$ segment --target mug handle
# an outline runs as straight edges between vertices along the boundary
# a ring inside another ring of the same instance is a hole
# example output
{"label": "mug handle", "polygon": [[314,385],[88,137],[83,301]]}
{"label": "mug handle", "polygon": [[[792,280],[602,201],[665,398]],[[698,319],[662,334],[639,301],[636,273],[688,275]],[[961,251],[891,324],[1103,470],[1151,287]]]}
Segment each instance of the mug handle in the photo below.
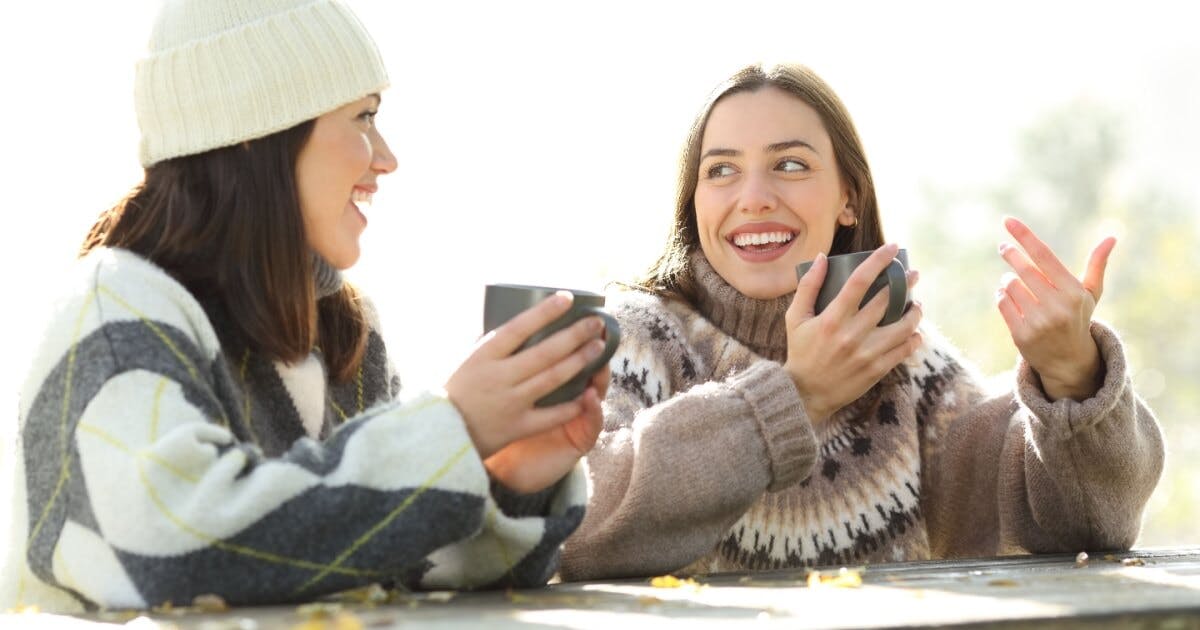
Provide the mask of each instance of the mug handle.
{"label": "mug handle", "polygon": [[882,326],[890,324],[899,320],[906,310],[908,295],[907,279],[904,265],[894,258],[889,264],[885,271],[887,277],[889,294],[888,307],[878,326]]}
{"label": "mug handle", "polygon": [[606,328],[605,341],[605,348],[596,358],[583,369],[584,373],[594,373],[610,360],[617,350],[620,340],[620,327],[615,317],[599,308],[589,307],[584,310],[601,318]]}

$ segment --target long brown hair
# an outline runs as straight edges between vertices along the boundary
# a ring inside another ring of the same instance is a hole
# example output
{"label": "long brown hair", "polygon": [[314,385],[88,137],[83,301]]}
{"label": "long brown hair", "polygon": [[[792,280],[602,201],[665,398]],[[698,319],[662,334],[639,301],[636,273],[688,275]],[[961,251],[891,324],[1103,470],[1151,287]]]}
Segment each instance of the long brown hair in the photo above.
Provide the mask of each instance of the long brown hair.
{"label": "long brown hair", "polygon": [[829,254],[833,255],[875,249],[884,243],[873,180],[863,147],[848,111],[831,87],[807,67],[795,64],[782,64],[766,68],[757,64],[740,69],[711,92],[692,124],[680,159],[672,234],[659,258],[633,287],[666,297],[680,298],[695,303],[696,291],[688,260],[700,246],[694,198],[698,182],[701,145],[708,119],[714,107],[725,97],[742,92],[754,92],[767,87],[775,87],[797,97],[816,111],[831,139],[840,177],[848,195],[848,202],[858,221],[854,227],[838,226]]}
{"label": "long brown hair", "polygon": [[312,254],[305,237],[295,177],[295,163],[315,124],[312,119],[280,132],[240,144],[159,162],[146,169],[144,181],[119,203],[99,216],[81,247],[81,257],[97,246],[124,248],[141,255],[164,269],[198,298],[219,300],[250,349],[276,361],[294,362],[302,359],[319,346],[336,381],[346,381],[354,374],[365,350],[368,330],[356,290],[348,284],[331,296],[318,300],[315,292]]}

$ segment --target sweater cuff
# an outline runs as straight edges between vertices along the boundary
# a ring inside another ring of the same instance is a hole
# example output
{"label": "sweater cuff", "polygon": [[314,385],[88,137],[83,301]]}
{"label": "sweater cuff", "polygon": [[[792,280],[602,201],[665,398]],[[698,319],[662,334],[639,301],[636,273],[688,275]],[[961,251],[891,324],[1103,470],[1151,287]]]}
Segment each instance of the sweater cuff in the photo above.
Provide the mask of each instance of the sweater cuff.
{"label": "sweater cuff", "polygon": [[763,359],[732,378],[731,385],[749,405],[765,443],[770,463],[771,480],[766,490],[774,491],[787,487],[808,476],[816,459],[817,446],[815,433],[792,379],[780,365]]}
{"label": "sweater cuff", "polygon": [[517,518],[529,516],[546,516],[551,502],[561,483],[561,480],[540,491],[528,494],[524,494],[514,491],[495,479],[490,479],[489,488],[490,494],[503,514],[512,518]]}
{"label": "sweater cuff", "polygon": [[1070,438],[1074,432],[1092,426],[1107,416],[1121,398],[1128,384],[1127,364],[1123,347],[1115,331],[1100,322],[1093,321],[1089,330],[1098,347],[1105,373],[1102,385],[1093,396],[1083,401],[1077,401],[1067,398],[1050,401],[1043,388],[1040,377],[1023,357],[1019,358],[1017,373],[1017,398],[1060,439]]}

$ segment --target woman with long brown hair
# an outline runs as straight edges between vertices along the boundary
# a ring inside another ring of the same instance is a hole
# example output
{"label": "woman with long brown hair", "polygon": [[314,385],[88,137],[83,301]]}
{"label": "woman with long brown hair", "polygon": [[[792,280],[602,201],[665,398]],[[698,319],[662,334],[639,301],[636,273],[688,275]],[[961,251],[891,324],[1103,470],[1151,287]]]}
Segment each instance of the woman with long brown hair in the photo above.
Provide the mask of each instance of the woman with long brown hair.
{"label": "woman with long brown hair", "polygon": [[[587,461],[593,489],[584,523],[564,547],[563,574],[566,579],[842,565],[974,555],[1126,548],[1135,542],[1143,508],[1163,468],[1163,445],[1156,419],[1133,391],[1121,343],[1110,328],[1092,318],[1113,239],[1098,244],[1082,278],[1076,278],[1025,224],[1010,218],[1005,226],[1017,243],[1001,245],[1001,255],[1014,269],[997,294],[997,306],[1022,357],[1009,392],[986,396],[981,381],[953,347],[922,320],[919,302],[895,322],[880,326],[889,299],[885,290],[862,306],[869,284],[897,257],[898,247],[885,242],[870,169],[850,116],[832,89],[805,66],[746,67],[717,88],[696,117],[681,161],[673,237],[644,280],[608,303],[623,327],[622,347],[611,361],[614,381],[605,402],[605,428]],[[817,314],[814,304],[832,255],[872,251],[829,306]],[[804,261],[815,261],[798,282],[795,268]]]}
{"label": "woman with long brown hair", "polygon": [[191,603],[199,595],[215,595],[234,605],[294,601],[373,582],[416,588],[542,585],[556,570],[558,545],[580,522],[586,486],[577,462],[599,433],[607,370],[578,399],[543,409],[533,404],[600,354],[600,321],[586,319],[528,349],[516,352],[526,338],[569,308],[570,295],[550,297],[485,337],[439,391],[401,395],[371,306],[340,274],[359,258],[359,240],[379,177],[395,170],[397,160],[373,123],[388,80],[375,44],[354,15],[337,0],[184,0],[163,4],[134,83],[145,181],[97,221],[84,242],[78,266],[40,343],[21,395],[19,452],[4,590],[5,605],[65,611]]}

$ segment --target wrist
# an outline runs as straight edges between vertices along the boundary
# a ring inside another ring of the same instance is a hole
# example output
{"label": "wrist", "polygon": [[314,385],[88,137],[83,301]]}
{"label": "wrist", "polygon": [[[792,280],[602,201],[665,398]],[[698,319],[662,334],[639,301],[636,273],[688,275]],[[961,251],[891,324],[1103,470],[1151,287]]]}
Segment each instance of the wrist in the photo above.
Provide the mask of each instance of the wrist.
{"label": "wrist", "polygon": [[1081,368],[1079,364],[1057,372],[1035,370],[1040,378],[1043,390],[1051,402],[1067,398],[1080,402],[1094,396],[1102,386],[1105,374],[1104,367],[1097,354],[1092,360],[1083,363]]}

